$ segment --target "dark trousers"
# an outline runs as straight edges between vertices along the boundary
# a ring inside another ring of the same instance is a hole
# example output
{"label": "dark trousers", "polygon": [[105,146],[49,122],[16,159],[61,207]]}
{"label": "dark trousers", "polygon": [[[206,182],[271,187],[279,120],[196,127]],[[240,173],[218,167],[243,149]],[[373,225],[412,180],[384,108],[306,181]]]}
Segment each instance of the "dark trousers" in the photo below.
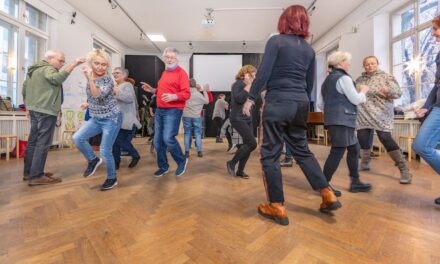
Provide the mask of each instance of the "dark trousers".
{"label": "dark trousers", "polygon": [[359,178],[358,167],[359,148],[359,144],[355,144],[347,147],[331,147],[330,153],[325,163],[324,167],[323,172],[328,182],[330,182],[334,173],[337,169],[344,154],[347,148],[347,155],[346,159],[349,172],[349,176],[352,178]]}
{"label": "dark trousers", "polygon": [[284,141],[292,149],[292,153],[295,160],[302,170],[313,189],[317,190],[328,187],[328,183],[323,173],[319,164],[313,154],[309,151],[306,132],[308,127],[306,122],[309,108],[309,101],[295,101],[294,99],[274,98],[266,98],[266,102],[263,110],[262,121],[263,134],[261,150],[261,159],[264,175],[265,185],[269,201],[272,202],[283,203],[284,199],[281,169],[279,159],[281,155]]}
{"label": "dark trousers", "polygon": [[[374,130],[372,129],[361,129],[357,131],[357,136],[361,149],[369,149],[372,147],[374,134]],[[376,133],[379,139],[379,140],[384,146],[387,152],[388,152],[400,149],[400,148],[397,143],[396,143],[392,137],[390,132],[376,131]]]}
{"label": "dark trousers", "polygon": [[252,120],[234,121],[231,120],[231,124],[234,129],[239,133],[243,140],[243,144],[241,146],[236,152],[234,156],[231,161],[234,167],[238,162],[237,174],[242,174],[248,159],[252,151],[257,147],[257,143],[253,131]]}
{"label": "dark trousers", "polygon": [[49,148],[52,144],[56,121],[57,117],[55,116],[33,111],[29,111],[30,116],[31,120],[31,128],[26,149],[24,160],[24,176],[29,176],[32,178],[38,178],[44,176],[44,169],[48,153]]}
{"label": "dark trousers", "polygon": [[223,119],[219,117],[215,117],[213,120],[217,130],[216,135],[216,137],[220,137],[221,133],[221,128],[223,124]]}
{"label": "dark trousers", "polygon": [[139,158],[139,154],[131,142],[133,137],[136,132],[136,127],[132,127],[134,128],[131,130],[120,129],[118,133],[117,137],[113,145],[112,150],[113,156],[116,163],[119,163],[121,159],[120,157],[121,155],[121,149],[122,147],[124,151],[127,151],[132,158]]}

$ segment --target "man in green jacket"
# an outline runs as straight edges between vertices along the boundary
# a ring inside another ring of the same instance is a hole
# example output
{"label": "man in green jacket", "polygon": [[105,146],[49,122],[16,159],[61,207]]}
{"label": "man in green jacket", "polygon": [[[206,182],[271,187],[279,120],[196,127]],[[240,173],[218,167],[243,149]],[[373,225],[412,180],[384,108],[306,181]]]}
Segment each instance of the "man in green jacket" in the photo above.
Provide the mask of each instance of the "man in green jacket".
{"label": "man in green jacket", "polygon": [[59,51],[51,50],[46,52],[43,60],[36,63],[28,68],[27,78],[24,83],[22,92],[24,101],[30,117],[31,124],[31,128],[25,154],[23,180],[29,180],[29,186],[44,185],[61,182],[61,178],[53,177],[51,173],[44,173],[44,169],[49,148],[52,142],[58,113],[61,111],[61,106],[63,97],[62,90],[62,84],[67,78],[73,69],[85,61],[85,58],[78,58],[71,64],[61,70],[65,62],[65,54]]}

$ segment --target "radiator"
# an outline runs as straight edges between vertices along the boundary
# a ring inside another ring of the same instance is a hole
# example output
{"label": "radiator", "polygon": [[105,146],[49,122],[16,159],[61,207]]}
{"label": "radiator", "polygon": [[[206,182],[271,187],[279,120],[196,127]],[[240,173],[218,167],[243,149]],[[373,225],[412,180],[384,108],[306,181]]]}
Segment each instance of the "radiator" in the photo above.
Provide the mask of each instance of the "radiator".
{"label": "radiator", "polygon": [[[26,117],[25,113],[21,112],[0,112],[0,135],[8,135],[6,134],[18,135],[21,140],[25,140],[25,134],[29,134],[31,125],[29,120]],[[60,145],[60,128],[56,127],[53,140],[52,145]],[[6,149],[6,140],[1,140],[0,145],[0,153],[5,153]],[[13,144],[15,147],[15,142]]]}

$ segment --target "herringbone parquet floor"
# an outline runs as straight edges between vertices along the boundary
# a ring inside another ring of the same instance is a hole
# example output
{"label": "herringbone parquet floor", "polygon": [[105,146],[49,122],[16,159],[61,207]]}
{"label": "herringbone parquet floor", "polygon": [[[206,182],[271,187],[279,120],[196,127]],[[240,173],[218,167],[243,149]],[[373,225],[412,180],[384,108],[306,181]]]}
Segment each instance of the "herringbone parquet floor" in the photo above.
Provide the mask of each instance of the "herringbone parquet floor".
{"label": "herringbone parquet floor", "polygon": [[[49,153],[46,169],[63,178],[63,183],[51,186],[29,187],[21,180],[23,160],[0,161],[0,263],[245,263],[440,263],[440,209],[433,204],[433,199],[440,195],[440,179],[428,166],[412,161],[411,166],[414,177],[413,184],[405,186],[398,183],[398,172],[386,155],[372,161],[372,172],[361,173],[362,179],[375,185],[371,193],[352,194],[345,190],[349,184],[345,160],[334,177],[334,185],[343,190],[342,208],[333,215],[325,215],[318,212],[321,197],[312,191],[298,167],[283,168],[285,192],[290,223],[286,228],[258,216],[256,208],[265,198],[257,152],[253,153],[246,170],[252,179],[246,180],[227,176],[224,163],[232,156],[225,152],[226,145],[215,144],[212,139],[204,139],[204,158],[191,156],[187,172],[180,179],[174,176],[175,163],[171,162],[171,173],[161,178],[154,178],[152,174],[156,168],[155,159],[149,152],[145,139],[135,139],[142,158],[138,166],[131,170],[127,168],[129,159],[124,159],[118,172],[119,186],[110,191],[102,192],[98,190],[105,177],[105,167],[101,167],[95,175],[86,179],[81,176],[86,164],[78,150],[56,150]],[[329,147],[310,145],[322,166],[329,151]]]}

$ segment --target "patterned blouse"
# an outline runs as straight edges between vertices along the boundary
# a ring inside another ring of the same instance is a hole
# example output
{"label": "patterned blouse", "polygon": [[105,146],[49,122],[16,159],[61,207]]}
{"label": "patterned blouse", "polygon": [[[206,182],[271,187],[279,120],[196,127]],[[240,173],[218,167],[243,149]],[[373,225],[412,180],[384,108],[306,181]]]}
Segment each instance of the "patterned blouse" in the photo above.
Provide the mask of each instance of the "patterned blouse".
{"label": "patterned blouse", "polygon": [[[364,72],[356,81],[356,85],[366,85],[371,89],[366,93],[367,101],[363,104],[358,105],[357,129],[373,129],[385,132],[390,132],[393,130],[394,108],[394,104],[393,100],[398,98],[402,95],[402,91],[399,85],[393,76],[381,70],[379,70],[370,76]],[[389,91],[386,95],[380,92],[380,88],[386,85],[389,89]]]}
{"label": "patterned blouse", "polygon": [[94,81],[95,85],[100,89],[100,95],[96,97],[91,95],[90,87],[88,83],[86,88],[88,107],[89,112],[91,117],[100,118],[106,118],[111,117],[120,112],[118,107],[117,102],[113,95],[113,90],[114,84],[112,79],[110,76],[106,75]]}

